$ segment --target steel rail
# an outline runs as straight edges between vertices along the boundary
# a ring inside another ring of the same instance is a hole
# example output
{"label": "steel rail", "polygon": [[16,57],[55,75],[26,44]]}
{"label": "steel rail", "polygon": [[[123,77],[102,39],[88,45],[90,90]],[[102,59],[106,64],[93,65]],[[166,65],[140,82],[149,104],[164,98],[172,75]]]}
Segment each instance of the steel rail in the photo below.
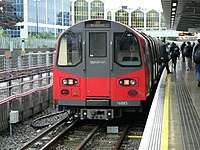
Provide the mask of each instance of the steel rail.
{"label": "steel rail", "polygon": [[130,126],[130,124],[127,124],[123,131],[123,132],[120,137],[117,143],[115,144],[114,149],[115,150],[119,150],[122,144],[124,139],[127,134],[128,130]]}
{"label": "steel rail", "polygon": [[93,136],[97,130],[101,127],[102,124],[97,126],[89,133],[91,134],[88,134],[86,138],[76,147],[75,146],[75,150],[80,150],[84,148],[84,147]]}
{"label": "steel rail", "polygon": [[72,114],[68,115],[70,116],[67,116],[57,123],[52,126],[50,126],[52,127],[46,130],[40,134],[35,138],[26,144],[22,147],[21,146],[20,150],[25,150],[29,148],[35,143],[41,139],[41,138],[45,136],[50,132],[60,125],[65,122],[66,119],[71,117]]}
{"label": "steel rail", "polygon": [[60,133],[50,141],[44,146],[41,148],[39,149],[42,150],[48,150],[52,148],[54,146],[55,146],[56,143],[63,137],[64,137],[64,136],[66,133],[67,132],[76,126],[80,120],[78,119],[76,120],[71,124],[63,131]]}

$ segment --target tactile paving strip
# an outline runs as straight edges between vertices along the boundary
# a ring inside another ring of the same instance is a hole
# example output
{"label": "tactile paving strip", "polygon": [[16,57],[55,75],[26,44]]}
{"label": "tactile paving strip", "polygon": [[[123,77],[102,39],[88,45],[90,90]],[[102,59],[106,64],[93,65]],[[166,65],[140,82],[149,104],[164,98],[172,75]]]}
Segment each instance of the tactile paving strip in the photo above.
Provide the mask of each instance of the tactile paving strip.
{"label": "tactile paving strip", "polygon": [[200,150],[200,119],[197,112],[195,107],[192,101],[190,94],[183,77],[181,71],[178,71],[176,75],[175,82],[176,87],[177,99],[178,112],[180,121],[182,138],[183,142],[182,140],[184,150]]}

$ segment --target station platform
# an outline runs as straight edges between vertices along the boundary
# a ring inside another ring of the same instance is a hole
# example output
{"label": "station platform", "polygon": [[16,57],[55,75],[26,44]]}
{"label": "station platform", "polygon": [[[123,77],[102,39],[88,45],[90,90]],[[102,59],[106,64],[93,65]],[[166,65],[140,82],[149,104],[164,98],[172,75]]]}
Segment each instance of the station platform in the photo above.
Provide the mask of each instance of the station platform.
{"label": "station platform", "polygon": [[139,150],[200,150],[200,87],[197,86],[198,82],[197,83],[196,77],[195,64],[193,64],[193,68],[191,71],[187,71],[185,64],[180,57],[177,62],[176,70],[173,69],[172,64],[169,65],[172,72],[173,73],[168,75],[165,68],[162,75],[155,94],[154,98],[144,131],[142,140],[140,144]]}
{"label": "station platform", "polygon": [[169,142],[168,149],[173,150],[196,150],[200,149],[200,87],[197,86],[198,83],[196,79],[196,75],[195,64],[193,64],[193,68],[191,71],[187,71],[186,67],[184,62],[180,59],[178,62],[176,70],[171,69],[173,73],[169,76],[171,76],[169,84],[169,91],[170,95],[169,100]]}

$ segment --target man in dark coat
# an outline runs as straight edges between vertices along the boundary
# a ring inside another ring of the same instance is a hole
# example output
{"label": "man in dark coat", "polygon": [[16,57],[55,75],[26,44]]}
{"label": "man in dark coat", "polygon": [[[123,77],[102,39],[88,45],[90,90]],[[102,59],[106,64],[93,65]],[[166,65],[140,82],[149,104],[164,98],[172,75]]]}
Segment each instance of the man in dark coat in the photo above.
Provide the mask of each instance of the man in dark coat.
{"label": "man in dark coat", "polygon": [[165,42],[162,47],[163,56],[162,61],[163,61],[167,71],[167,74],[170,74],[171,73],[169,67],[168,63],[170,59],[170,57],[168,51],[167,51],[169,43],[165,44]]}
{"label": "man in dark coat", "polygon": [[173,41],[170,48],[171,59],[172,57],[172,62],[174,69],[175,70],[176,70],[177,58],[178,57],[180,56],[180,49]]}

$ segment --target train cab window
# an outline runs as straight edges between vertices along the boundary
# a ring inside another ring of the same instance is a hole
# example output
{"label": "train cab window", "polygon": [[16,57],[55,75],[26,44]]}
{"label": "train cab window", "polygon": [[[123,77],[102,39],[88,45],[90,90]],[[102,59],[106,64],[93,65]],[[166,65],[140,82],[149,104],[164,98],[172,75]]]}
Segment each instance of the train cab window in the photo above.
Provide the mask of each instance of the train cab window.
{"label": "train cab window", "polygon": [[63,66],[72,66],[76,65],[81,62],[82,55],[81,42],[81,34],[77,33],[68,32],[67,31],[65,35],[61,37],[60,42],[58,53],[58,65]]}
{"label": "train cab window", "polygon": [[126,32],[122,33],[114,33],[114,51],[115,57],[114,59],[117,64],[124,66],[137,66],[141,65],[141,58],[139,46],[139,43],[137,39],[134,34]]}
{"label": "train cab window", "polygon": [[106,39],[107,35],[105,32],[92,32],[90,33],[89,34],[89,56],[92,57],[106,57],[107,49]]}

